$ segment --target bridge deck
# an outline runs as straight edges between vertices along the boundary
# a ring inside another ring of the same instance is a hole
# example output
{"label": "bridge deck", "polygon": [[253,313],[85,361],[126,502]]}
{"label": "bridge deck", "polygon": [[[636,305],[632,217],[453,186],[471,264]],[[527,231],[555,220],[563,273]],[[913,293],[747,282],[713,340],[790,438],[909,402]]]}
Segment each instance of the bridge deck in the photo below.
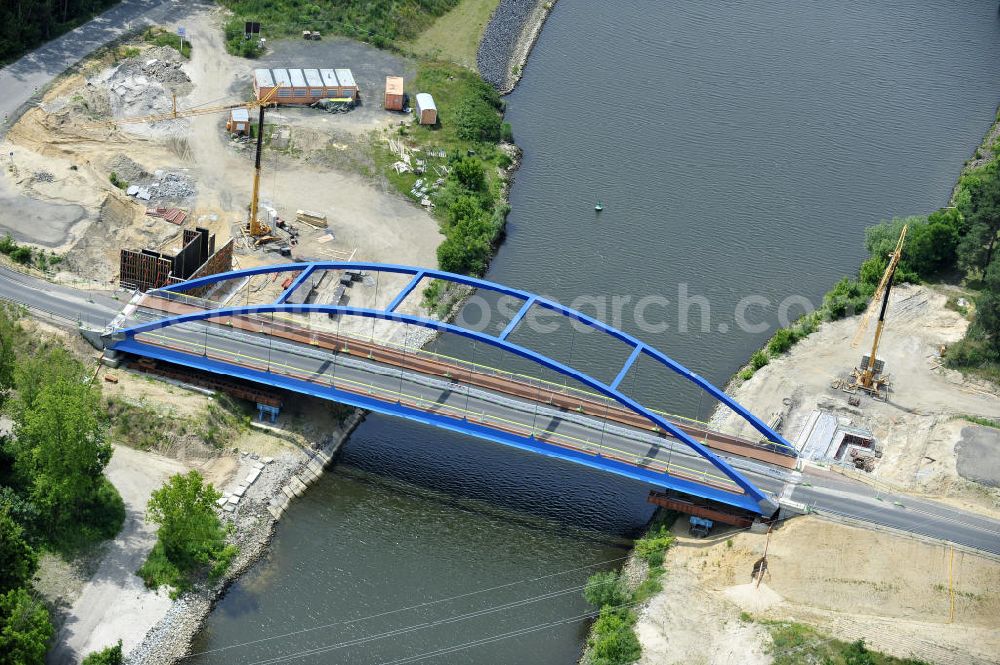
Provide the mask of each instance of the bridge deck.
{"label": "bridge deck", "polygon": [[[559,384],[549,384],[536,379],[492,370],[488,372],[479,366],[425,353],[417,348],[400,349],[351,336],[317,330],[308,330],[294,324],[256,316],[234,316],[218,323],[238,329],[351,355],[481,388],[583,414],[654,432],[660,436],[669,437],[667,433],[658,430],[645,418],[600,395]],[[754,441],[710,429],[703,423],[661,413],[672,423],[713,450],[763,462],[789,469],[796,468],[796,459],[793,451],[784,451],[774,443]],[[186,314],[201,309],[193,305],[147,294],[139,304],[143,308],[168,315]]]}
{"label": "bridge deck", "polygon": [[[136,334],[135,338],[114,345],[124,351],[261,382],[398,415],[399,408],[427,415],[429,423],[449,427],[443,420],[455,423],[451,428],[539,452],[592,465],[655,484],[658,474],[668,474],[697,495],[729,496],[731,504],[746,509],[752,504],[739,486],[687,446],[653,427],[650,421],[599,395],[508,373],[490,373],[477,366],[444,360],[416,349],[391,348],[354,337],[310,329],[265,316],[243,315],[180,324]],[[730,455],[749,453],[759,459],[787,469],[790,457],[754,443],[705,429],[696,423],[674,419],[685,431]],[[205,309],[149,294],[126,309],[127,319],[119,324],[129,326]]]}

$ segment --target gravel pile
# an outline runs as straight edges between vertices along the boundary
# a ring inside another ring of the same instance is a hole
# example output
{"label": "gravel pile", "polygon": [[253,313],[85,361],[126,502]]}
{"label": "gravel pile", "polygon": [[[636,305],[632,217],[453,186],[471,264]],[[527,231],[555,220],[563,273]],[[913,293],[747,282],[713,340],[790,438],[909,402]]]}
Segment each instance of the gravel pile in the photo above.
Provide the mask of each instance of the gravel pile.
{"label": "gravel pile", "polygon": [[196,193],[196,189],[192,180],[187,174],[172,172],[167,172],[157,177],[159,178],[148,185],[153,199],[157,199],[177,201],[191,197]]}
{"label": "gravel pile", "polygon": [[500,0],[500,1],[483,33],[477,54],[477,66],[482,78],[500,90],[507,88],[517,44],[525,27],[541,0]]}
{"label": "gravel pile", "polygon": [[109,74],[106,83],[108,87],[111,110],[116,117],[133,117],[167,112],[172,109],[171,91],[183,94],[191,80],[181,69],[179,57],[173,49],[158,47],[144,52],[138,56],[124,60]]}
{"label": "gravel pile", "polygon": [[44,171],[40,171],[33,174],[32,180],[35,182],[54,182],[54,176],[52,173]]}
{"label": "gravel pile", "polygon": [[120,178],[129,182],[138,182],[146,180],[150,178],[152,174],[146,171],[142,166],[135,162],[124,154],[119,154],[112,159],[109,163],[109,168]]}
{"label": "gravel pile", "polygon": [[153,174],[148,173],[140,166],[126,157],[120,155],[110,162],[111,169],[123,180],[129,183],[126,193],[130,196],[134,196],[141,202],[148,202],[157,204],[170,203],[181,204],[186,203],[197,194],[196,184],[188,173],[181,171],[168,171],[158,170]]}

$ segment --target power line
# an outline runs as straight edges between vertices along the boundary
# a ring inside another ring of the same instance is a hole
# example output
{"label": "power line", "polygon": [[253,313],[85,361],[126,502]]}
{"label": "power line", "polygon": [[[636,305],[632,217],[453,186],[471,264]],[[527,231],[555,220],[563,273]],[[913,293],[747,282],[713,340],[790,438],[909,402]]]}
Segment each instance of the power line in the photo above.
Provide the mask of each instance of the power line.
{"label": "power line", "polygon": [[356,646],[370,642],[431,628],[450,624],[538,602],[555,598],[559,596],[582,591],[586,585],[581,585],[533,597],[499,605],[459,615],[445,619],[417,624],[377,634],[360,637],[334,644],[281,655],[254,662],[249,665],[272,665],[347,647]]}
{"label": "power line", "polygon": [[267,637],[188,654],[181,657],[181,660],[224,651],[235,648],[254,645],[273,640],[296,636],[318,630],[361,622],[373,619],[441,604],[481,594],[488,593],[528,583],[536,582],[625,560],[629,556],[625,556],[531,578],[526,578],[491,587],[395,609],[347,620],[339,621]]}

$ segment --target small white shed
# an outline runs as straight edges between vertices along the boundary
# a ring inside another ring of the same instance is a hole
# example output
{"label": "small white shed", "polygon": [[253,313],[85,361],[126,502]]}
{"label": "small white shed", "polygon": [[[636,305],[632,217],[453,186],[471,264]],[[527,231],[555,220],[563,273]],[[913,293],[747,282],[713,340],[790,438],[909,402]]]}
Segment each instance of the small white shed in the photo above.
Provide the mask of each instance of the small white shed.
{"label": "small white shed", "polygon": [[437,109],[434,101],[431,95],[427,93],[418,93],[416,96],[416,111],[419,124],[426,125],[433,125],[437,123]]}

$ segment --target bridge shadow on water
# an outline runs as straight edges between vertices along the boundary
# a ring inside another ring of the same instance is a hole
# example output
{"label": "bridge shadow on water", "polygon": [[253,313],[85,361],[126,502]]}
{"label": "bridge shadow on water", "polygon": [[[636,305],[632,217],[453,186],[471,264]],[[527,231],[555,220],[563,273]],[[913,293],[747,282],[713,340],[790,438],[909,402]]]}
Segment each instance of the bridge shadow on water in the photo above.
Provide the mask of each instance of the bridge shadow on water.
{"label": "bridge shadow on water", "polygon": [[352,468],[394,479],[447,496],[451,502],[465,510],[502,511],[530,528],[552,528],[551,521],[571,529],[580,537],[600,539],[637,537],[654,512],[654,507],[645,501],[652,486],[611,474],[420,424],[371,413],[346,442],[336,463],[340,467]]}

